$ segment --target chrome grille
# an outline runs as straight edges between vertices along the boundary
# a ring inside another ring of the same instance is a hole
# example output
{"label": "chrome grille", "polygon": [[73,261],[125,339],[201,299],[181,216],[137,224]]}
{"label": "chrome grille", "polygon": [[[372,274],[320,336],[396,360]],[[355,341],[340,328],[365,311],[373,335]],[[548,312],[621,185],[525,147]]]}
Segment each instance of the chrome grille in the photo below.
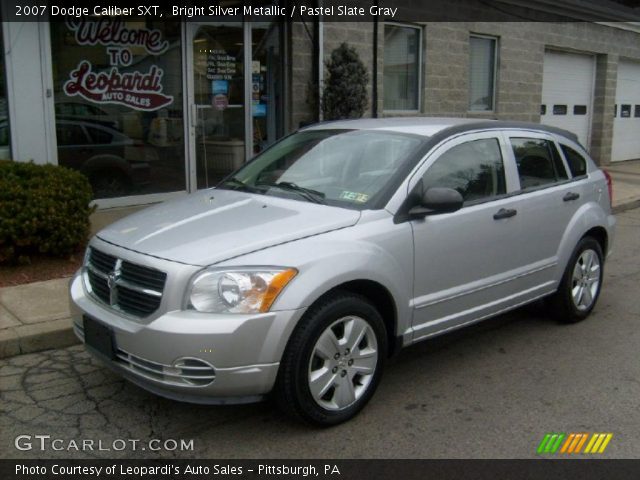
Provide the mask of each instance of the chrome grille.
{"label": "chrome grille", "polygon": [[87,279],[93,295],[98,299],[116,309],[131,315],[139,317],[147,316],[157,310],[160,305],[166,279],[166,273],[155,269],[135,264],[105,253],[91,247],[86,265]]}

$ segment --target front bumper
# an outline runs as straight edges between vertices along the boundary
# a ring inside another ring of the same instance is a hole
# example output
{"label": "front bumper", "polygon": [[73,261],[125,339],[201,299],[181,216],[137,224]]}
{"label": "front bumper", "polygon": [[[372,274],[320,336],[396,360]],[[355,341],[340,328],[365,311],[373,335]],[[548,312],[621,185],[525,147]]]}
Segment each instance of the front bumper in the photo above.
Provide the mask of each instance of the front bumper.
{"label": "front bumper", "polygon": [[124,377],[143,388],[161,396],[187,402],[209,404],[244,403],[258,400],[273,388],[286,342],[305,309],[248,315],[218,315],[187,311],[170,311],[146,323],[127,318],[97,301],[86,292],[81,274],[76,274],[70,282],[70,302],[74,332],[84,344],[83,316],[87,316],[107,326],[113,332],[115,359],[109,359],[87,345],[88,351]]}

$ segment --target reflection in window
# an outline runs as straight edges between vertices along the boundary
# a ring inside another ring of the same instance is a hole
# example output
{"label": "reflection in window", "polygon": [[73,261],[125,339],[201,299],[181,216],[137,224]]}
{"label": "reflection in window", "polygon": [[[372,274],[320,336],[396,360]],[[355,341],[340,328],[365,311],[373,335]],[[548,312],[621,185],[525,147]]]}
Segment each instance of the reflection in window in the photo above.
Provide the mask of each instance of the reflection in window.
{"label": "reflection in window", "polygon": [[433,187],[443,187],[452,188],[458,191],[466,202],[488,198],[507,193],[503,161],[498,140],[493,138],[467,142],[453,147],[440,156],[436,161],[427,171],[423,178],[423,190]]}
{"label": "reflection in window", "polygon": [[283,80],[282,62],[280,50],[281,37],[282,33],[279,22],[272,22],[251,22],[253,47],[252,54],[252,107],[253,129],[253,153],[256,154],[262,151],[283,135],[284,117],[284,110],[276,106],[281,104]]}
{"label": "reflection in window", "polygon": [[568,178],[567,174],[561,159],[557,150],[553,144],[547,140],[530,138],[512,138],[511,142],[516,160],[521,189],[533,188],[552,183]]}
{"label": "reflection in window", "polygon": [[567,115],[567,105],[555,104],[557,105],[553,105],[553,114],[556,115]]}
{"label": "reflection in window", "polygon": [[496,66],[496,55],[497,39],[493,38],[471,36],[470,41],[470,59],[469,82],[469,111],[490,111],[494,109],[494,89]]}
{"label": "reflection in window", "polygon": [[630,118],[631,116],[631,105],[629,104],[622,104],[621,106],[620,113],[620,117],[623,118]]}
{"label": "reflection in window", "polygon": [[419,110],[420,66],[421,31],[419,28],[392,24],[385,24],[384,53],[384,110]]}
{"label": "reflection in window", "polygon": [[570,170],[573,177],[578,177],[587,174],[587,165],[586,161],[583,156],[570,147],[561,144],[561,148],[567,161]]}
{"label": "reflection in window", "polygon": [[[166,21],[133,21],[115,17],[97,20],[85,18],[51,23],[51,41],[53,56],[54,105],[59,164],[80,171],[87,176],[93,188],[95,198],[103,198],[185,190],[182,64],[180,22]],[[100,35],[100,41],[94,41],[90,35]]]}

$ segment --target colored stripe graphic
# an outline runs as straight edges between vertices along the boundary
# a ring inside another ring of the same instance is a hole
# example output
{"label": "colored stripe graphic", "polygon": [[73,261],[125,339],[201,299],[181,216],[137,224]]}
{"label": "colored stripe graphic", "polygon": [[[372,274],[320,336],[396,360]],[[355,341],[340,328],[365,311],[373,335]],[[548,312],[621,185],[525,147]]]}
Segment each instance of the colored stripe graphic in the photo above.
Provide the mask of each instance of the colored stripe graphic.
{"label": "colored stripe graphic", "polygon": [[613,436],[613,433],[571,433],[567,434],[563,433],[546,433],[537,449],[537,454],[553,454],[557,452],[563,454],[578,454],[582,453],[589,454],[602,454],[606,449]]}
{"label": "colored stripe graphic", "polygon": [[584,453],[599,454],[604,453],[613,435],[610,433],[594,433],[587,446]]}
{"label": "colored stripe graphic", "polygon": [[565,437],[565,433],[547,433],[539,445],[536,453],[555,453],[559,447],[562,441]]}

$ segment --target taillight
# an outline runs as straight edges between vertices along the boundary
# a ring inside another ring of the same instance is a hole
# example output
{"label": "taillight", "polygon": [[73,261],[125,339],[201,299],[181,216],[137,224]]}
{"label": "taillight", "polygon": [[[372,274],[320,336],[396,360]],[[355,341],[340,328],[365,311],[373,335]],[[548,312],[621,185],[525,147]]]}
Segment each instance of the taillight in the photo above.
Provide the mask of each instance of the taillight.
{"label": "taillight", "polygon": [[609,197],[610,201],[611,206],[613,202],[613,187],[612,178],[609,172],[608,171],[603,169],[604,170],[602,170],[606,178],[607,185]]}

